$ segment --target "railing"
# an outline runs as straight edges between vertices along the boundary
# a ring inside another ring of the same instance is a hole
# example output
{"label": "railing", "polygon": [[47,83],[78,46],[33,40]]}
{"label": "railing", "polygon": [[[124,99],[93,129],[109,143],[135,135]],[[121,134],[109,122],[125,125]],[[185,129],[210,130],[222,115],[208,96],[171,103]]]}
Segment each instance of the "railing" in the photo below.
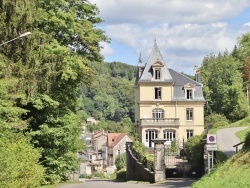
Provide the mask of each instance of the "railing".
{"label": "railing", "polygon": [[238,150],[238,146],[244,144],[244,142],[241,142],[233,146],[234,147],[236,148],[236,153],[238,153],[239,149]]}
{"label": "railing", "polygon": [[163,125],[170,126],[179,126],[180,124],[179,118],[168,118],[158,119],[148,118],[144,118],[140,120],[141,124],[141,126],[145,126],[150,125],[154,126],[155,125],[160,126],[158,125],[165,126]]}

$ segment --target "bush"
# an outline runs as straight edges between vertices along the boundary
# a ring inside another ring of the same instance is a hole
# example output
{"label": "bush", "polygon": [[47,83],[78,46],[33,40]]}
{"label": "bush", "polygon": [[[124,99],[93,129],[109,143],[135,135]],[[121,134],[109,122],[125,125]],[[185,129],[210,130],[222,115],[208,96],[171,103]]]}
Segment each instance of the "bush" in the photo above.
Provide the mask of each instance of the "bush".
{"label": "bush", "polygon": [[217,122],[213,124],[213,128],[216,128],[225,126],[229,124],[227,121],[221,121]]}
{"label": "bush", "polygon": [[245,139],[244,147],[242,148],[247,149],[248,148],[249,150],[250,146],[250,132],[248,132]]}
{"label": "bush", "polygon": [[240,125],[242,125],[246,126],[250,124],[250,116],[245,118],[240,122]]}
{"label": "bush", "polygon": [[126,181],[126,171],[124,168],[122,169],[118,171],[117,170],[116,176],[116,180],[121,181]]}
{"label": "bush", "polygon": [[213,113],[205,117],[205,128],[209,123],[213,123],[214,124],[218,122],[227,122],[228,125],[229,121],[224,115],[220,114]]}
{"label": "bush", "polygon": [[34,149],[30,143],[28,138],[21,133],[17,133],[11,130],[0,129],[0,167],[1,171],[0,176],[0,187],[9,188],[20,188],[27,187],[31,188],[35,187],[40,184],[44,172],[44,168],[37,162],[41,156],[41,151]]}
{"label": "bush", "polygon": [[115,165],[118,171],[121,169],[126,167],[126,153],[123,154],[118,156],[117,156],[115,161]]}
{"label": "bush", "polygon": [[199,135],[201,136],[194,136],[188,139],[188,140],[185,144],[185,148],[184,155],[186,155],[188,161],[189,161],[192,166],[192,167],[196,167],[203,168],[203,150],[204,152],[203,144],[201,142],[202,138],[203,140],[203,135]]}

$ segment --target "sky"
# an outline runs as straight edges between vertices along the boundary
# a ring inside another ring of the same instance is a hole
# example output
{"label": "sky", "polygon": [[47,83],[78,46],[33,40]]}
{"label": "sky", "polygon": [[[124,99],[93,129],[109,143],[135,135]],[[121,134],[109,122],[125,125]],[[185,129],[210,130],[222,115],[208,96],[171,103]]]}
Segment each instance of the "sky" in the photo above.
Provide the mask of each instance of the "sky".
{"label": "sky", "polygon": [[220,52],[231,51],[237,43],[238,39],[245,33],[250,32],[250,0],[89,0],[90,3],[95,4],[99,8],[100,12],[99,16],[105,21],[95,27],[103,29],[107,36],[111,39],[111,43],[101,43],[102,49],[101,53],[104,57],[104,62],[110,62],[117,61],[136,66],[140,55],[143,63],[146,64],[155,41],[155,39],[162,55],[167,68],[171,68],[178,72],[183,72],[187,74],[194,75],[196,66],[201,66],[203,58],[211,54],[217,55]]}

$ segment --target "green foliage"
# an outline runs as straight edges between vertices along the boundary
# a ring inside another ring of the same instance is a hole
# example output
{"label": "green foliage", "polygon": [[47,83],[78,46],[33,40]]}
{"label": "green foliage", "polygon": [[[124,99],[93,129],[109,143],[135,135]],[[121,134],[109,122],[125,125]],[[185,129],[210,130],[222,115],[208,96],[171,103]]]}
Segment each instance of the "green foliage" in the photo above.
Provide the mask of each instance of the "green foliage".
{"label": "green foliage", "polygon": [[17,188],[30,187],[30,188],[35,187],[40,184],[43,174],[44,170],[42,166],[38,162],[38,158],[39,160],[41,154],[39,150],[33,148],[30,144],[28,138],[24,136],[20,133],[15,132],[11,130],[1,128],[0,139],[0,167],[1,171],[0,176],[0,187],[9,188],[13,188],[13,187]]}
{"label": "green foliage", "polygon": [[231,121],[236,121],[243,118],[247,115],[247,108],[245,95],[243,92],[243,82],[241,69],[243,62],[237,59],[228,53],[224,53],[224,55],[219,54],[218,56],[212,55],[205,57],[201,68],[202,76],[202,82],[204,86],[203,90],[206,101],[205,110],[206,115],[213,113],[222,114]]}
{"label": "green foliage", "polygon": [[126,153],[123,154],[118,156],[117,156],[115,161],[115,165],[118,171],[121,169],[126,167]]}
{"label": "green foliage", "polygon": [[245,141],[243,148],[246,149],[250,149],[250,131],[246,134]]}
{"label": "green foliage", "polygon": [[246,188],[250,187],[249,177],[250,171],[250,154],[249,150],[242,150],[242,151],[238,153],[221,165],[214,171],[207,175],[203,177],[192,185],[193,188],[200,188],[223,187],[232,188],[239,187]]}
{"label": "green foliage", "polygon": [[[31,143],[42,151],[39,161],[46,168],[42,184],[55,183],[66,180],[69,173],[78,169],[78,162],[75,153],[83,147],[79,139],[82,119],[80,118],[78,99],[80,97],[79,86],[90,84],[93,76],[93,71],[89,66],[90,61],[101,59],[99,42],[108,40],[103,31],[94,26],[102,21],[98,16],[98,11],[97,7],[84,0],[78,1],[74,0],[70,1],[60,0],[51,1],[45,0],[31,1],[25,0],[15,1],[8,0],[0,2],[0,43],[14,38],[27,31],[33,32],[31,36],[22,38],[14,41],[0,48],[0,126],[18,129],[22,129],[26,136],[31,138]],[[73,46],[77,52],[72,52],[68,45]]]}
{"label": "green foliage", "polygon": [[133,122],[134,118],[134,93],[133,89],[136,67],[117,62],[109,63],[100,63],[96,62],[90,65],[96,74],[92,84],[89,86],[82,86],[80,90],[83,97],[82,100],[82,110],[86,111],[88,115],[93,117],[98,120],[121,122],[123,118],[129,117]]}
{"label": "green foliage", "polygon": [[221,121],[217,122],[213,124],[213,128],[224,127],[228,125],[229,123],[226,121]]}
{"label": "green foliage", "polygon": [[146,148],[142,143],[137,140],[136,139],[133,143],[133,149],[138,153],[143,156],[146,156],[147,152]]}
{"label": "green foliage", "polygon": [[222,122],[220,121],[224,122],[228,122],[229,124],[229,120],[227,120],[227,118],[222,114],[211,113],[211,114],[205,117],[205,124],[207,125],[209,123],[215,124],[213,123]]}
{"label": "green foliage", "polygon": [[203,154],[204,148],[202,143],[201,142],[202,138],[203,140],[203,135],[199,135],[201,136],[194,136],[188,139],[188,140],[185,144],[185,149],[184,147],[185,153],[185,154],[187,157],[187,159],[193,167],[198,167],[202,168],[203,166]]}
{"label": "green foliage", "polygon": [[236,136],[240,139],[241,142],[245,141],[246,135],[247,137],[248,132],[250,132],[250,127],[246,128],[246,129],[236,132]]}
{"label": "green foliage", "polygon": [[116,180],[119,181],[126,181],[126,169],[124,168],[122,169],[120,169],[120,170],[116,172]]}

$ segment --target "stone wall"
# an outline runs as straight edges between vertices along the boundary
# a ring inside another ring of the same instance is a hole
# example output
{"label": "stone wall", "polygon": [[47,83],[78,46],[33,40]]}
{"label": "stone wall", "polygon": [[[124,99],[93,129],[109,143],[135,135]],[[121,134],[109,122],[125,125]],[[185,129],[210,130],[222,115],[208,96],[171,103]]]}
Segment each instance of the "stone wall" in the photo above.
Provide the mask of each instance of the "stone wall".
{"label": "stone wall", "polygon": [[127,181],[131,180],[142,181],[146,181],[151,183],[155,183],[155,173],[151,171],[147,168],[133,155],[132,150],[132,144],[131,142],[127,142],[126,146],[126,156],[127,164],[126,175]]}

